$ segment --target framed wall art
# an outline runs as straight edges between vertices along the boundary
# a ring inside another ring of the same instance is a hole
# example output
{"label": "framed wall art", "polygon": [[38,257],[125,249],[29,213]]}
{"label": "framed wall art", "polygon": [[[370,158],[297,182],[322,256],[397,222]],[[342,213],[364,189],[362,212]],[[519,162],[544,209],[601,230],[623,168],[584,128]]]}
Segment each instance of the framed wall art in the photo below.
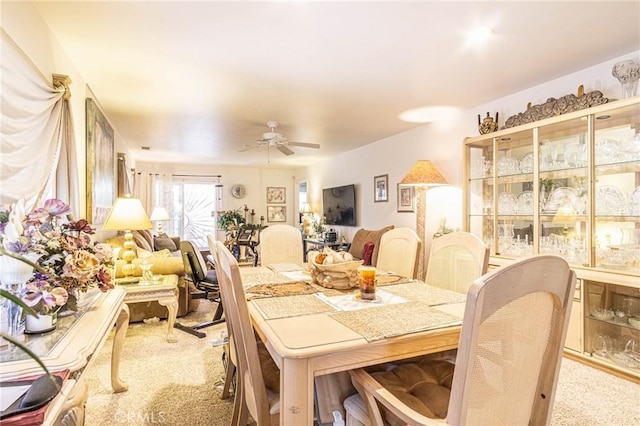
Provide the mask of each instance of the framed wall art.
{"label": "framed wall art", "polygon": [[114,202],[115,172],[114,133],[113,129],[93,99],[87,97],[86,102],[86,166],[87,220],[92,224],[103,224]]}
{"label": "framed wall art", "polygon": [[267,206],[267,222],[286,222],[286,206]]}
{"label": "framed wall art", "polygon": [[268,204],[275,204],[286,203],[286,187],[267,187],[266,199]]}
{"label": "framed wall art", "polygon": [[388,174],[384,175],[376,176],[374,178],[374,202],[388,202]]}
{"label": "framed wall art", "polygon": [[397,184],[397,212],[415,212],[415,187],[409,185]]}

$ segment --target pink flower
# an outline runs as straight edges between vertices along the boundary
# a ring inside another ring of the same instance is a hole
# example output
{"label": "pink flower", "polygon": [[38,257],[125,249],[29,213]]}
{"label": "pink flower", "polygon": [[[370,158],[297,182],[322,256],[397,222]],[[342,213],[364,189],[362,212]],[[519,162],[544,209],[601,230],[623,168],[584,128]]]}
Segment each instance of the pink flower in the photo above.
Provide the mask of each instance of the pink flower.
{"label": "pink flower", "polygon": [[96,256],[86,251],[77,251],[66,256],[63,271],[64,275],[84,282],[93,279],[100,271],[100,262]]}

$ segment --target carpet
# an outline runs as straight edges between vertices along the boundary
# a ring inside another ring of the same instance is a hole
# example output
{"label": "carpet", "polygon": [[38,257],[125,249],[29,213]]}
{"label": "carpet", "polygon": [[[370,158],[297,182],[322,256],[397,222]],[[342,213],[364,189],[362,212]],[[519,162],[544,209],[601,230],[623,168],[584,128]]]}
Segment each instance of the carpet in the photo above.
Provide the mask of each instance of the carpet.
{"label": "carpet", "polygon": [[[113,331],[85,375],[86,383],[89,387],[89,396],[86,408],[86,424],[91,426],[122,425],[132,426],[145,425],[196,425],[229,426],[233,402],[219,399],[224,370],[221,361],[222,347],[211,347],[211,340],[218,338],[226,326],[221,324],[204,329],[208,337],[200,339],[176,329],[178,343],[166,343],[166,321],[155,322],[130,324],[121,360],[120,376],[130,386],[127,392],[114,394],[110,386],[110,365]],[[562,365],[551,424],[559,426],[628,426],[640,424],[640,386],[585,365],[565,358]],[[197,311],[178,320],[185,325],[193,325],[211,318],[215,304],[203,301]]]}

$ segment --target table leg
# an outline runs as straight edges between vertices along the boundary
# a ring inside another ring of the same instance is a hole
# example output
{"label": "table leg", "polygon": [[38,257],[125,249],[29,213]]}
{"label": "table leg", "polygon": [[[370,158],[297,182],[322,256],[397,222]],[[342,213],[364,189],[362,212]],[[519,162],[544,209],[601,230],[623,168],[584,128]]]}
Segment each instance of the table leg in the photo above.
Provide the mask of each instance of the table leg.
{"label": "table leg", "polygon": [[178,307],[178,291],[176,288],[175,292],[174,297],[161,299],[157,300],[159,304],[167,307],[168,311],[167,324],[168,322],[167,342],[172,343],[177,342],[177,338],[174,333],[174,324],[176,320]]}
{"label": "table leg", "polygon": [[111,366],[111,382],[113,390],[117,393],[127,391],[129,386],[119,378],[119,369],[120,359],[127,330],[128,327],[130,314],[128,305],[123,302],[122,308],[116,320],[115,326],[116,328],[113,344]]}
{"label": "table leg", "polygon": [[310,367],[310,363],[308,359],[289,359],[285,358],[282,363],[282,367],[280,373],[281,386],[280,387],[281,392],[280,399],[281,403],[280,422],[281,425],[313,425],[313,420],[314,414],[313,409],[314,405],[313,400],[313,374]]}

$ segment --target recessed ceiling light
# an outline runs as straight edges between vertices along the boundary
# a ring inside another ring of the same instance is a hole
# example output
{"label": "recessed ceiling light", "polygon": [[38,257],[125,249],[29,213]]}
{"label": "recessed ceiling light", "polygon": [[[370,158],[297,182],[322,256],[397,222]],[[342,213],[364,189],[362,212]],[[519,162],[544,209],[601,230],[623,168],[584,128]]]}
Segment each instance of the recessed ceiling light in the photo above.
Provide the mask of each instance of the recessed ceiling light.
{"label": "recessed ceiling light", "polygon": [[597,116],[596,119],[601,120],[608,119],[612,116],[608,115],[599,115],[601,116]]}
{"label": "recessed ceiling light", "polygon": [[433,107],[422,107],[406,111],[400,114],[399,117],[402,121],[417,123],[426,123],[433,122],[448,118],[454,115],[457,110],[455,107],[443,106],[437,106]]}
{"label": "recessed ceiling light", "polygon": [[493,29],[486,27],[479,27],[472,30],[467,33],[467,42],[476,45],[481,44],[486,42],[492,37],[494,33]]}
{"label": "recessed ceiling light", "polygon": [[149,150],[152,149],[148,146],[141,146],[141,150]]}

